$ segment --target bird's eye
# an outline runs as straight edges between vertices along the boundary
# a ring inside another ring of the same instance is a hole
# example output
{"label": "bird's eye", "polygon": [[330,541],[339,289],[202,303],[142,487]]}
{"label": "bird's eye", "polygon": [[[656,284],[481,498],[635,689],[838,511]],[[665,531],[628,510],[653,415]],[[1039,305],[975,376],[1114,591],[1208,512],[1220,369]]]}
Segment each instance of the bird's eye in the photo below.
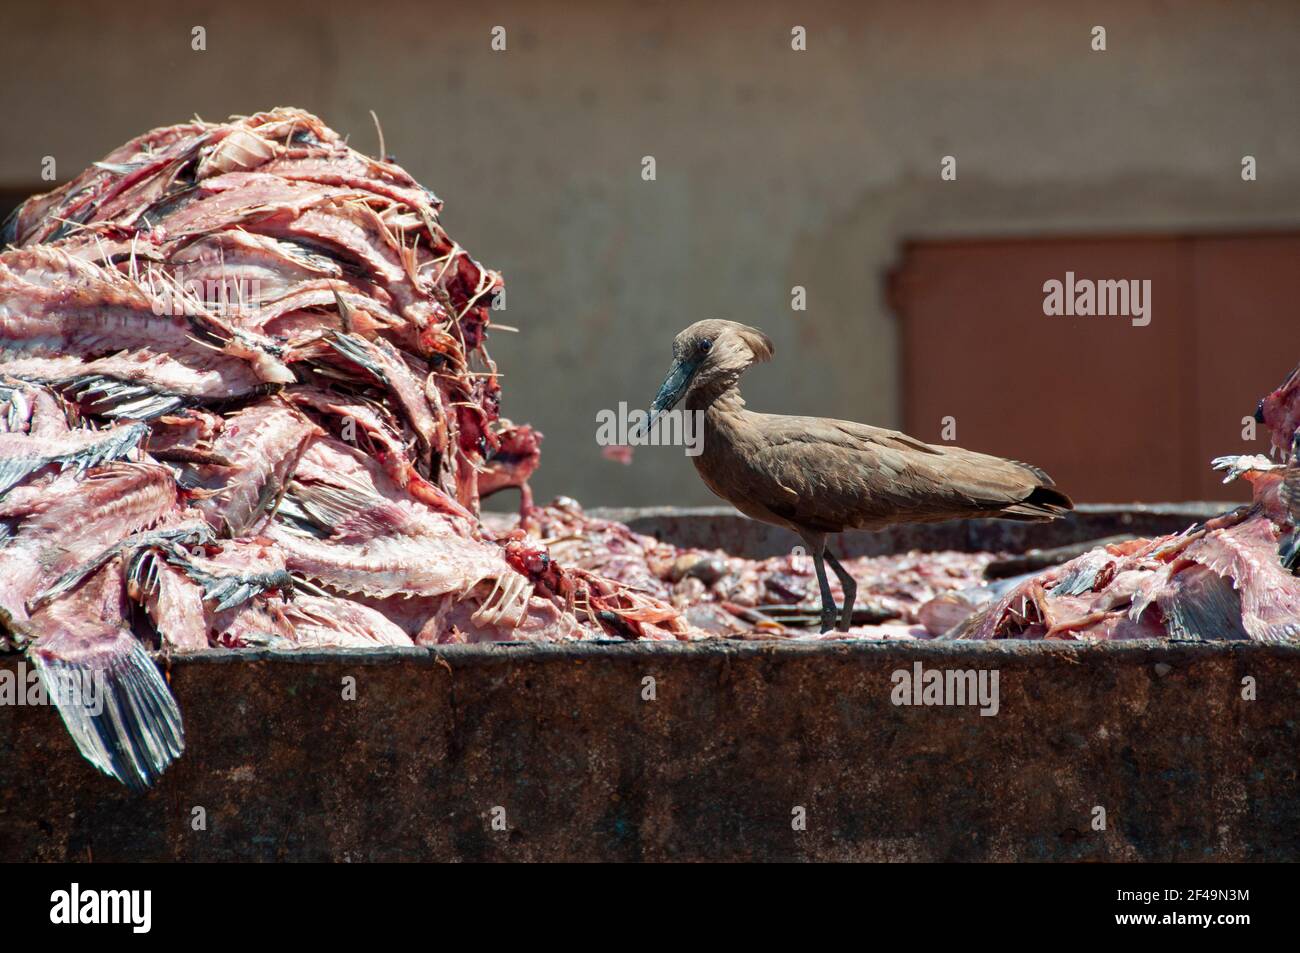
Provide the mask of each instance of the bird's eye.
{"label": "bird's eye", "polygon": [[707,339],[702,341],[701,340],[699,347],[702,352],[707,352],[711,349],[713,342]]}

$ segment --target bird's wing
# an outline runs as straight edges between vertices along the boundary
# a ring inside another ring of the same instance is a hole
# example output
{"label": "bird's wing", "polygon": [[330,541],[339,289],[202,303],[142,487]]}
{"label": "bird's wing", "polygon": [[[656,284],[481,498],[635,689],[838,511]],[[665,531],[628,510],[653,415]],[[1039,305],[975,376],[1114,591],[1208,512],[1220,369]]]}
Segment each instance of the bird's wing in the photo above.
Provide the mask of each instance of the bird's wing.
{"label": "bird's wing", "polygon": [[1046,518],[1055,514],[1054,508],[1068,509],[1069,500],[1049,490],[1050,507],[1030,499],[1038,489],[1052,485],[1045,473],[1022,463],[952,447],[932,446],[899,432],[846,421],[765,415],[761,421],[762,445],[753,449],[753,463],[780,488],[759,502],[786,518],[827,529],[850,527],[869,528],[895,522],[942,520],[985,513],[1020,518]]}

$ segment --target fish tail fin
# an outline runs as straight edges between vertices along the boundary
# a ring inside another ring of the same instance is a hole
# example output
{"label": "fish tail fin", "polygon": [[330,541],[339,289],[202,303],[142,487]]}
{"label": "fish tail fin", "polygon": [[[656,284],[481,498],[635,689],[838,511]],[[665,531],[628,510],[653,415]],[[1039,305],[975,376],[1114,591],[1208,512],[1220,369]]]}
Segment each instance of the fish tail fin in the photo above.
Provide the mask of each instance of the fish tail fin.
{"label": "fish tail fin", "polygon": [[103,773],[115,778],[134,791],[145,791],[184,750],[183,727],[179,708],[159,670],[138,640],[124,630],[121,638],[90,656],[58,653],[57,647],[39,643],[30,654],[44,685],[81,754]]}
{"label": "fish tail fin", "polygon": [[1196,565],[1177,574],[1177,589],[1155,601],[1163,614],[1163,623],[1170,638],[1185,641],[1229,640],[1244,641],[1252,638],[1244,626],[1241,596],[1231,579],[1220,575],[1204,566]]}

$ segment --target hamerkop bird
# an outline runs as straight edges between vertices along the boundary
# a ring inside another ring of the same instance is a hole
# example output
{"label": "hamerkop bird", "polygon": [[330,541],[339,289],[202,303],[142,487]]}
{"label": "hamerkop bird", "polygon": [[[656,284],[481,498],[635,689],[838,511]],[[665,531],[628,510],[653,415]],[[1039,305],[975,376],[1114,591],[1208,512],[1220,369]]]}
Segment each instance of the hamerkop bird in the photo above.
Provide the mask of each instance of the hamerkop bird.
{"label": "hamerkop bird", "polygon": [[[751,364],[768,360],[773,354],[772,342],[760,330],[727,320],[704,320],[687,327],[674,339],[672,367],[651,406],[651,422],[682,400],[687,411],[704,411],[703,448],[693,461],[709,490],[752,518],[798,532],[813,555],[822,601],[822,629],[848,630],[856,596],[856,583],[826,546],[826,536],[848,529],[877,530],[893,524],[984,517],[1046,522],[1072,510],[1072,502],[1043,471],[1026,464],[953,447],[929,445],[904,434],[859,423],[811,417],[760,414],[746,410],[738,388],[739,378]],[[829,562],[844,589],[844,610],[837,609],[823,563]]]}

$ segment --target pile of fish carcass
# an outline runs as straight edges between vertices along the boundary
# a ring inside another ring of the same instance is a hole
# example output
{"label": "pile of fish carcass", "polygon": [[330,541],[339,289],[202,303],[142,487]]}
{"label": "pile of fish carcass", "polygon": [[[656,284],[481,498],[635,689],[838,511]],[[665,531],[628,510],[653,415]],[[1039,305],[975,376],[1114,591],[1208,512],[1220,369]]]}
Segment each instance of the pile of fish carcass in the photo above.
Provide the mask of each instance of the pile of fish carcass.
{"label": "pile of fish carcass", "polygon": [[[985,552],[911,552],[843,559],[859,588],[851,631],[819,634],[820,598],[813,560],[800,549],[764,559],[746,559],[718,550],[683,548],[634,532],[624,524],[584,513],[575,501],[563,497],[531,511],[531,527],[547,540],[550,556],[564,564],[581,568],[649,594],[680,609],[693,629],[708,636],[753,640],[790,639],[823,641],[847,638],[908,639],[929,637],[921,624],[921,609],[939,597],[962,597],[983,587],[985,570],[1000,554]],[[831,584],[837,599],[843,595],[836,579]]]}
{"label": "pile of fish carcass", "polygon": [[1098,547],[1056,567],[979,589],[940,595],[917,612],[930,635],[951,639],[1035,638],[1099,640],[1143,638],[1210,640],[1292,641],[1300,638],[1300,580],[1293,574],[1300,563],[1300,375],[1298,366],[1279,388],[1260,401],[1255,418],[1270,429],[1272,458],[1259,455],[1224,456],[1212,461],[1215,469],[1226,472],[1225,483],[1243,476],[1252,484],[1253,501],[1177,534],[1151,539],[1136,539]]}
{"label": "pile of fish carcass", "polygon": [[181,716],[142,639],[177,653],[219,646],[354,647],[446,641],[625,637],[672,640],[694,631],[671,604],[583,569],[562,567],[523,529],[493,535],[477,519],[480,496],[516,485],[530,510],[526,480],[538,462],[538,433],[500,418],[498,375],[483,343],[500,276],[476,263],[440,226],[440,201],[390,160],[367,158],[309,113],[281,109],[217,124],[200,121],[154,130],[129,142],[53,193],[31,198],[4,225],[0,268],[0,641],[26,650],[83,754],[102,770],[137,788],[149,784],[183,748]]}

